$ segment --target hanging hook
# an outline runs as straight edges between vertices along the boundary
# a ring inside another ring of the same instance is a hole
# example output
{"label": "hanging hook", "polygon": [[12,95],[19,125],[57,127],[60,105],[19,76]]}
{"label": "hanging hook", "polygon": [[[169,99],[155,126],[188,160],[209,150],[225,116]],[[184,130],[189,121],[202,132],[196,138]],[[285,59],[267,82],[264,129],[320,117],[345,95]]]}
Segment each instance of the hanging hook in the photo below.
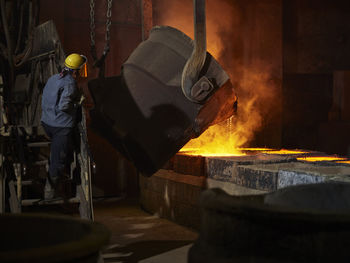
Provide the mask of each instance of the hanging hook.
{"label": "hanging hook", "polygon": [[[205,62],[206,56],[206,11],[205,0],[193,0],[194,14],[194,46],[193,51],[190,57],[186,63],[183,70],[182,75],[182,80],[181,84],[184,95],[191,101],[198,103],[202,102],[212,90],[213,86],[209,80],[204,76],[198,81],[200,72]],[[196,86],[195,90],[192,88]]]}

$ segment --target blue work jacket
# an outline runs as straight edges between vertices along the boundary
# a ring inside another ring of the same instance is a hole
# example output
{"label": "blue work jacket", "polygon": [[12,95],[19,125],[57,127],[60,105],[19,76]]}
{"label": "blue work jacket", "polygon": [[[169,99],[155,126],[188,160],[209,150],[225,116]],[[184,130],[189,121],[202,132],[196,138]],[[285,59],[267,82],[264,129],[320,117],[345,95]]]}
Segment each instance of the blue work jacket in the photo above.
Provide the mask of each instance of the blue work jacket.
{"label": "blue work jacket", "polygon": [[50,126],[55,127],[71,127],[75,126],[76,117],[77,113],[77,108],[78,92],[75,79],[69,73],[62,77],[59,73],[50,77],[45,86],[43,91],[42,98],[42,112],[41,121]]}

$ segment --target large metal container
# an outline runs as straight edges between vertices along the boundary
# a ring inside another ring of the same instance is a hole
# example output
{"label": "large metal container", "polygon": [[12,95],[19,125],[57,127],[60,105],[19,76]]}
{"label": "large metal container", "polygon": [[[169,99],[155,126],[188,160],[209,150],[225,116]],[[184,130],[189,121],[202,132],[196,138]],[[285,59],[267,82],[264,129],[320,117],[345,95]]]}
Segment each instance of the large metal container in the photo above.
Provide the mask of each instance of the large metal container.
{"label": "large metal container", "polygon": [[324,183],[292,186],[266,194],[238,196],[232,196],[219,189],[211,189],[203,192],[200,201],[202,210],[201,219],[201,225],[199,237],[189,251],[188,263],[201,262],[277,262],[349,262],[350,234],[350,183],[329,182]]}
{"label": "large metal container", "polygon": [[100,250],[108,243],[110,235],[109,230],[101,224],[94,222],[68,217],[33,214],[0,214],[0,262],[5,263],[9,262],[24,263],[32,262],[39,263],[50,263],[57,262],[61,263],[76,262],[87,263],[100,262]]}
{"label": "large metal container", "polygon": [[138,46],[122,66],[122,72],[120,76],[93,80],[89,82],[89,89],[96,105],[90,115],[92,120],[91,127],[96,129],[129,159],[130,159],[143,174],[150,175],[159,169],[186,143],[192,138],[197,137],[210,125],[224,120],[233,114],[235,95],[228,76],[215,59],[208,53],[199,77],[204,76],[210,80],[213,85],[213,89],[201,103],[196,103],[187,99],[182,91],[181,80],[183,69],[193,50],[193,41],[179,30],[166,26],[159,26],[152,29],[149,38]]}

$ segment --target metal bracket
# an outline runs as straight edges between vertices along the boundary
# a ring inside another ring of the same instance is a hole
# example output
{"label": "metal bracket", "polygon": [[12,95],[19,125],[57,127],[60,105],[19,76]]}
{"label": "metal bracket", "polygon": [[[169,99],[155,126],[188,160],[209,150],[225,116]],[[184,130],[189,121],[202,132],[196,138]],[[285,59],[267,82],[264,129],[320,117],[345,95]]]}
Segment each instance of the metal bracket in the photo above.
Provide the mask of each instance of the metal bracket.
{"label": "metal bracket", "polygon": [[213,90],[214,89],[214,85],[211,82],[206,76],[202,76],[193,86],[191,90],[191,97],[197,101],[198,102],[203,102],[209,95]]}

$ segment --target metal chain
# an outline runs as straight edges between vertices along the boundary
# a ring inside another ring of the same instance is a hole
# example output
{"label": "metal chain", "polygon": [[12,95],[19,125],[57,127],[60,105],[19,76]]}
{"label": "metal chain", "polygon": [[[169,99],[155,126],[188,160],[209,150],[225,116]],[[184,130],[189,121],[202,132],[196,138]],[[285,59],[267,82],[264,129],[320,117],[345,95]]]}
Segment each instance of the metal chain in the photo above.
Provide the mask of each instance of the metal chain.
{"label": "metal chain", "polygon": [[95,4],[94,0],[90,0],[90,34],[91,42],[91,46],[95,46],[95,15],[95,11],[94,13],[95,8]]}
{"label": "metal chain", "polygon": [[105,50],[108,49],[109,51],[110,32],[111,21],[112,9],[112,1],[114,0],[108,0],[107,5],[107,11],[106,15],[107,19],[106,24],[106,33],[105,37],[106,43]]}
{"label": "metal chain", "polygon": [[107,0],[106,24],[105,41],[106,41],[104,49],[103,54],[99,60],[96,55],[95,44],[95,4],[94,0],[90,0],[90,34],[92,51],[92,55],[95,61],[95,64],[99,62],[100,60],[104,60],[105,56],[106,56],[110,49],[109,43],[110,41],[110,28],[111,24],[112,8],[112,4],[113,0]]}

